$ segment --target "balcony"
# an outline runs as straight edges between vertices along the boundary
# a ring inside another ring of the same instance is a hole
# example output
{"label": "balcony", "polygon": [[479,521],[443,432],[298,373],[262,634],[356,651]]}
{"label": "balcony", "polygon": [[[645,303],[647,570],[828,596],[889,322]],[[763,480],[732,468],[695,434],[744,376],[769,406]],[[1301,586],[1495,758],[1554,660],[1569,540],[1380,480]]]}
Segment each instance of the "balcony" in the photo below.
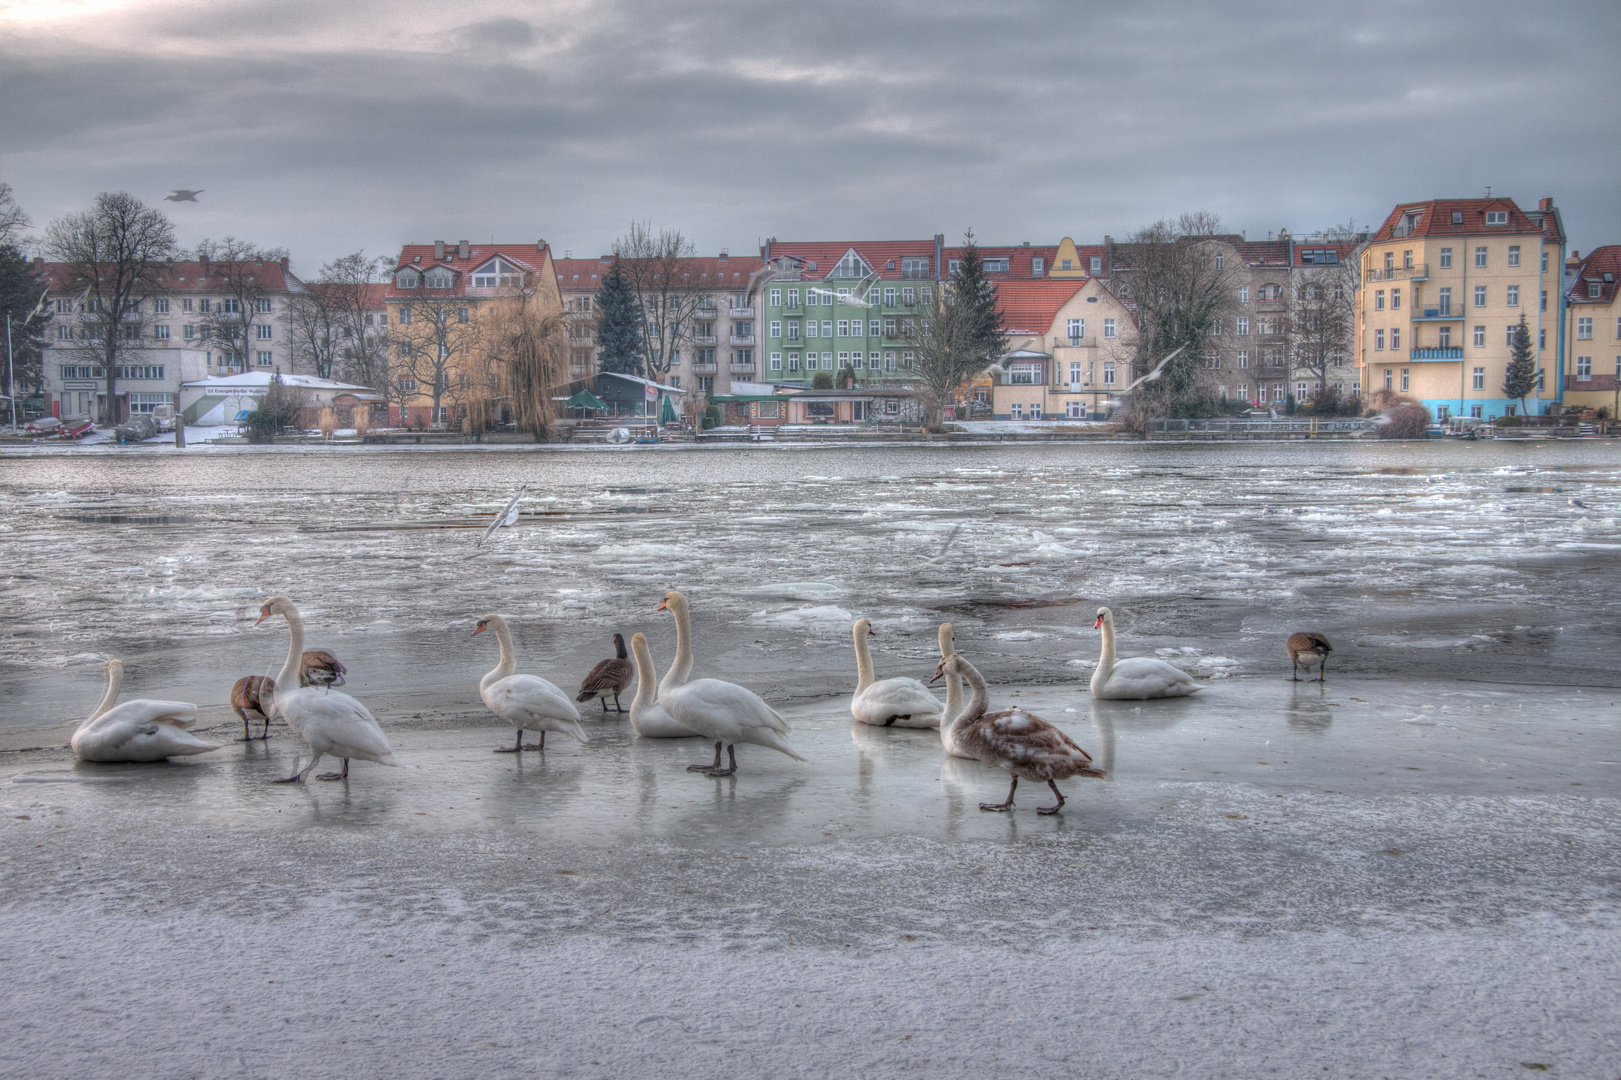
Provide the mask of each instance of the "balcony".
{"label": "balcony", "polygon": [[692,345],[699,347],[707,346],[712,347],[717,345],[717,337],[713,335],[694,335],[691,339]]}
{"label": "balcony", "polygon": [[754,335],[746,335],[742,336],[734,334],[729,337],[729,344],[733,346],[752,346],[756,344],[756,340]]}
{"label": "balcony", "polygon": [[715,374],[718,369],[718,364],[711,362],[707,363],[692,363],[692,369],[695,374]]}
{"label": "balcony", "polygon": [[743,374],[753,374],[757,368],[752,361],[745,363],[733,363],[729,365],[729,372],[734,375]]}
{"label": "balcony", "polygon": [[729,316],[734,319],[741,318],[754,318],[756,309],[752,306],[744,306],[742,307],[734,306],[729,309]]}
{"label": "balcony", "polygon": [[1429,279],[1428,264],[1421,264],[1410,268],[1396,267],[1390,269],[1376,268],[1368,271],[1366,275],[1366,281],[1371,282],[1406,280],[1425,280]]}
{"label": "balcony", "polygon": [[1465,318],[1462,307],[1454,308],[1450,306],[1446,307],[1423,308],[1421,315],[1417,309],[1410,319],[1415,322],[1462,322]]}
{"label": "balcony", "polygon": [[1431,347],[1429,348],[1414,348],[1410,350],[1410,361],[1462,361],[1464,354],[1463,347]]}

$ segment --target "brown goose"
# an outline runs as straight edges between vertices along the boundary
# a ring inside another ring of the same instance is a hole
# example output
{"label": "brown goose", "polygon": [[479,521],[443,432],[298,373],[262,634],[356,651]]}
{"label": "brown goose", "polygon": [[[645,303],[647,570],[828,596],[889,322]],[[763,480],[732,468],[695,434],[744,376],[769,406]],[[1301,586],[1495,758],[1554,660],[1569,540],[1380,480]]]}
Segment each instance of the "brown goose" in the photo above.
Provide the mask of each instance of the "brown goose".
{"label": "brown goose", "polygon": [[1327,655],[1333,651],[1333,647],[1326,637],[1317,632],[1296,632],[1289,637],[1286,644],[1286,650],[1294,666],[1292,677],[1293,681],[1300,681],[1298,677],[1298,667],[1302,662],[1309,666],[1313,661],[1320,664],[1319,678],[1307,681],[1324,681]]}
{"label": "brown goose", "polygon": [[233,685],[230,696],[231,707],[244,722],[244,736],[237,741],[252,741],[249,725],[250,718],[262,719],[264,726],[263,733],[259,738],[267,740],[270,717],[265,706],[269,705],[275,689],[274,679],[267,676],[248,676],[240,679]]}
{"label": "brown goose", "polygon": [[305,650],[301,654],[300,687],[316,686],[331,689],[345,684],[346,667],[332,654],[324,650]]}
{"label": "brown goose", "polygon": [[1064,732],[1039,717],[1018,708],[987,714],[988,690],[980,673],[959,654],[953,653],[942,659],[932,682],[954,673],[965,679],[971,688],[971,700],[951,723],[957,747],[972,757],[1012,773],[1012,781],[1007,800],[1000,804],[980,803],[981,810],[1001,812],[1011,811],[1019,778],[1046,782],[1059,801],[1053,806],[1037,808],[1040,815],[1058,814],[1066,800],[1054,781],[1074,776],[1102,777],[1106,774],[1091,767],[1092,758]]}
{"label": "brown goose", "polygon": [[576,702],[586,702],[596,697],[606,713],[606,698],[610,693],[615,698],[615,712],[626,713],[619,700],[619,694],[627,688],[635,676],[635,668],[629,660],[622,633],[614,633],[613,638],[617,656],[596,664],[582,682]]}

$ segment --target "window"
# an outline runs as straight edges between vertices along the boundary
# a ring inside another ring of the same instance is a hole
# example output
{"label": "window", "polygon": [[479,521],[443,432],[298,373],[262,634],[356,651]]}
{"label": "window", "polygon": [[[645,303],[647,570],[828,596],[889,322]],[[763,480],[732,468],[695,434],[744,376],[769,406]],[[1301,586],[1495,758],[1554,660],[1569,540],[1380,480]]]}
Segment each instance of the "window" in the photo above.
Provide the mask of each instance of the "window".
{"label": "window", "polygon": [[903,287],[901,291],[902,297],[902,303],[907,306],[912,306],[915,302],[915,291],[913,287]]}
{"label": "window", "polygon": [[1032,257],[1032,278],[1039,278],[1043,276],[1045,263],[1043,257]]}
{"label": "window", "polygon": [[57,327],[57,336],[58,340],[67,340],[71,341],[73,338],[73,330],[71,326],[63,325]]}
{"label": "window", "polygon": [[1018,402],[1010,404],[1010,415],[1013,420],[1019,420],[1023,419],[1023,404]]}
{"label": "window", "polygon": [[1004,273],[1008,271],[1009,267],[1009,259],[1006,257],[997,257],[983,259],[983,268],[986,273]]}
{"label": "window", "polygon": [[1390,331],[1390,347],[1392,351],[1399,351],[1401,347],[1401,332],[1400,328],[1392,328]]}
{"label": "window", "polygon": [[241,314],[242,310],[242,305],[240,299],[236,298],[225,298],[220,301],[218,310],[223,313]]}
{"label": "window", "polygon": [[402,307],[399,312],[397,321],[402,325],[411,323],[411,319],[412,311],[410,307]]}
{"label": "window", "polygon": [[[910,351],[906,351],[902,355],[903,366],[908,370],[912,370],[914,363],[914,353]],[[889,354],[890,367],[893,371],[893,353]]]}
{"label": "window", "polygon": [[183,326],[183,338],[186,340],[190,340],[194,338],[196,329],[194,325],[188,324]]}
{"label": "window", "polygon": [[924,305],[928,305],[932,303],[933,295],[933,289],[929,286],[919,286],[919,300]]}
{"label": "window", "polygon": [[1284,399],[1284,385],[1281,383],[1275,383],[1273,389],[1273,402],[1282,402]]}
{"label": "window", "polygon": [[902,258],[902,278],[924,278],[927,274],[927,268],[928,260],[924,258]]}
{"label": "window", "polygon": [[1478,325],[1473,328],[1473,345],[1478,348],[1486,345],[1486,328],[1482,325]]}
{"label": "window", "polygon": [[849,320],[839,320],[837,324],[837,337],[849,337]]}
{"label": "window", "polygon": [[1548,269],[1548,252],[1544,249],[1541,253],[1540,268],[1543,273],[1546,273]]}
{"label": "window", "polygon": [[865,262],[853,251],[849,251],[834,268],[829,277],[836,279],[852,279],[864,277],[870,272]]}
{"label": "window", "polygon": [[198,310],[202,313],[209,313],[211,310],[211,302],[209,298],[201,298],[198,303]]}
{"label": "window", "polygon": [[1008,384],[1025,385],[1037,385],[1040,380],[1040,364],[1036,362],[1009,364],[1007,380]]}
{"label": "window", "polygon": [[1518,245],[1512,245],[1508,247],[1507,264],[1510,267],[1518,267],[1520,264],[1520,257],[1521,247]]}
{"label": "window", "polygon": [[1399,310],[1401,307],[1401,289],[1397,288],[1393,288],[1390,294],[1391,300],[1390,302],[1391,310]]}
{"label": "window", "polygon": [[731,362],[735,366],[741,366],[752,367],[754,362],[753,355],[753,350],[749,348],[734,349]]}
{"label": "window", "polygon": [[1082,363],[1078,362],[1071,362],[1069,365],[1069,382],[1072,387],[1081,385],[1084,380],[1084,368]]}
{"label": "window", "polygon": [[1384,252],[1384,270],[1387,277],[1394,272],[1394,252]]}
{"label": "window", "polygon": [[890,318],[883,321],[883,333],[885,337],[894,338],[897,334],[896,319]]}
{"label": "window", "polygon": [[1546,349],[1546,329],[1538,329],[1538,340],[1537,347],[1539,351]]}
{"label": "window", "polygon": [[418,283],[418,274],[414,271],[406,269],[399,272],[396,277],[396,287],[402,290],[415,289]]}
{"label": "window", "polygon": [[1452,248],[1448,247],[1442,247],[1439,253],[1439,264],[1441,268],[1448,269],[1452,267]]}
{"label": "window", "polygon": [[1112,339],[1116,337],[1116,320],[1112,318],[1106,318],[1104,321],[1104,328],[1103,337],[1107,339]]}
{"label": "window", "polygon": [[769,322],[769,337],[773,339],[780,339],[782,335],[782,322],[775,320]]}
{"label": "window", "polygon": [[1409,368],[1402,368],[1401,373],[1400,388],[1404,393],[1410,389]]}
{"label": "window", "polygon": [[868,336],[873,337],[879,337],[882,333],[881,321],[877,319],[873,319],[868,321]]}
{"label": "window", "polygon": [[265,324],[260,324],[255,327],[257,340],[268,340],[273,338],[273,326]]}
{"label": "window", "polygon": [[880,290],[877,286],[870,288],[867,294],[867,303],[872,306],[878,306],[881,301]]}
{"label": "window", "polygon": [[779,288],[774,288],[769,291],[769,305],[780,308],[781,304],[782,290]]}
{"label": "window", "polygon": [[470,314],[468,307],[459,307],[457,314],[457,322],[464,324],[469,322]]}
{"label": "window", "polygon": [[1601,298],[1602,292],[1602,286],[1600,282],[1588,282],[1587,291],[1588,298],[1593,299],[1597,299]]}
{"label": "window", "polygon": [[1485,368],[1481,366],[1477,366],[1472,368],[1472,388],[1476,390],[1483,390],[1485,387]]}
{"label": "window", "polygon": [[[1240,336],[1247,336],[1249,333],[1249,328],[1250,320],[1246,317],[1238,317],[1235,321],[1235,333]],[[1381,304],[1382,302],[1382,293],[1381,295]]]}
{"label": "window", "polygon": [[1248,286],[1241,286],[1238,290],[1238,299],[1240,303],[1248,302],[1249,298],[1249,290]]}
{"label": "window", "polygon": [[273,357],[271,352],[267,351],[261,351],[256,353],[256,360],[257,366],[264,367],[272,366]]}
{"label": "window", "polygon": [[168,298],[159,298],[153,300],[155,314],[167,314],[170,310]]}
{"label": "window", "polygon": [[883,291],[883,306],[892,307],[896,306],[897,290],[893,287],[886,287]]}
{"label": "window", "polygon": [[1106,361],[1103,366],[1103,377],[1102,381],[1104,385],[1111,386],[1115,384],[1116,378],[1116,365],[1114,362]]}
{"label": "window", "polygon": [[833,335],[833,320],[823,320],[821,323],[822,337],[830,339]]}
{"label": "window", "polygon": [[[815,319],[805,321],[805,332],[807,337],[812,338],[819,337],[818,332],[819,324]],[[797,324],[790,324],[791,327]]]}
{"label": "window", "polygon": [[[1224,262],[1224,253],[1218,252],[1215,256],[1215,266],[1217,270],[1222,270]],[[1101,259],[1095,256],[1091,262],[1096,273],[1101,267]]]}
{"label": "window", "polygon": [[1504,328],[1506,332],[1505,344],[1511,347],[1513,346],[1516,328],[1514,324],[1510,324]]}
{"label": "window", "polygon": [[1476,286],[1474,290],[1474,306],[1478,308],[1482,308],[1486,306],[1487,290],[1485,286]]}
{"label": "window", "polygon": [[1295,397],[1297,401],[1303,401],[1307,399],[1308,391],[1308,384],[1305,382],[1296,382],[1296,388]]}
{"label": "window", "polygon": [[787,305],[790,309],[799,307],[799,289],[789,289],[787,292]]}
{"label": "window", "polygon": [[1508,224],[1508,211],[1488,211],[1485,216],[1485,223],[1489,226],[1499,226]]}
{"label": "window", "polygon": [[845,305],[849,304],[851,300],[851,290],[847,287],[841,287],[836,289],[836,300],[838,304]]}
{"label": "window", "polygon": [[1592,376],[1592,360],[1591,356],[1578,356],[1576,359],[1576,376],[1579,381],[1590,381]]}
{"label": "window", "polygon": [[1477,246],[1475,249],[1474,264],[1476,268],[1485,268],[1487,265],[1487,248],[1483,246]]}
{"label": "window", "polygon": [[1237,354],[1237,366],[1242,369],[1247,368],[1249,359],[1247,351],[1239,351]]}
{"label": "window", "polygon": [[1379,311],[1385,309],[1385,294],[1384,290],[1376,290],[1374,294],[1374,310]]}
{"label": "window", "polygon": [[1077,343],[1080,339],[1084,337],[1085,331],[1084,319],[1076,319],[1072,318],[1067,321],[1067,334],[1070,339],[1072,344]]}
{"label": "window", "polygon": [[1519,306],[1519,286],[1515,285],[1509,285],[1506,290],[1506,295],[1507,305],[1511,307]]}
{"label": "window", "polygon": [[838,352],[838,366],[836,370],[841,371],[850,366],[850,352]]}
{"label": "window", "polygon": [[1237,395],[1239,400],[1247,400],[1249,399],[1247,383],[1239,383],[1237,389]]}
{"label": "window", "polygon": [[1078,401],[1068,401],[1065,405],[1065,416],[1069,419],[1084,419],[1085,415],[1083,403]]}
{"label": "window", "polygon": [[1445,349],[1450,348],[1451,344],[1450,333],[1452,329],[1448,326],[1441,326],[1438,330],[1438,338],[1437,343],[1438,347]]}
{"label": "window", "polygon": [[792,372],[796,372],[800,370],[801,365],[799,352],[790,352],[788,355],[788,370]]}
{"label": "window", "polygon": [[1438,290],[1437,313],[1443,316],[1449,315],[1451,311],[1451,301],[1452,291],[1450,287],[1443,287]]}
{"label": "window", "polygon": [[1382,328],[1375,330],[1375,351],[1383,351],[1385,348],[1385,332]]}
{"label": "window", "polygon": [[1403,253],[1403,268],[1410,270],[1413,266],[1413,254],[1411,250],[1405,250]]}
{"label": "window", "polygon": [[166,325],[159,325],[154,328],[154,338],[157,340],[167,341],[170,337],[170,327]]}

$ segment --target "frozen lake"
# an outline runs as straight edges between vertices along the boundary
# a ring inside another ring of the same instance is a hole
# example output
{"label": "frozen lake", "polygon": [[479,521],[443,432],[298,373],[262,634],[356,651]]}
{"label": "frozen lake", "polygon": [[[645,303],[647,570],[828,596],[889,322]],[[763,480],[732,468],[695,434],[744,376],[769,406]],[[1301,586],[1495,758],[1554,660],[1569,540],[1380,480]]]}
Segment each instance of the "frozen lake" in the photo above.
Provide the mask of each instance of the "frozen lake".
{"label": "frozen lake", "polygon": [[[1621,857],[1617,592],[1621,587],[1621,446],[1499,443],[1470,445],[1052,446],[539,453],[224,451],[0,457],[0,523],[7,618],[0,632],[0,745],[49,746],[100,697],[102,657],[127,661],[126,694],[191,697],[217,722],[235,676],[280,667],[285,631],[237,621],[275,591],[301,602],[312,636],[350,664],[350,690],[377,706],[406,768],[358,764],[348,785],[273,786],[299,748],[289,733],[162,767],[84,766],[58,748],[0,753],[0,1076],[1267,1076],[1613,1076],[1621,1059],[1617,870]],[[700,673],[743,680],[788,707],[804,763],[745,746],[734,779],[685,773],[706,745],[633,739],[623,721],[591,721],[588,747],[551,736],[547,756],[495,757],[511,733],[482,714],[475,683],[496,657],[470,621],[489,610],[514,615],[522,667],[569,685],[605,654],[608,633],[644,629],[666,663],[674,635],[655,605],[670,586],[692,597]],[[872,618],[879,674],[930,674],[939,620],[993,680],[993,702],[1022,704],[1064,727],[1109,770],[1108,780],[1066,782],[1066,813],[1038,819],[1046,793],[1023,789],[1015,815],[978,811],[1007,790],[1001,773],[943,757],[933,733],[851,728],[849,621]],[[1100,704],[1086,693],[1099,602],[1116,609],[1123,654],[1163,654],[1209,680],[1194,700]],[[1309,626],[1336,641],[1327,685],[1289,683],[1281,638]],[[521,483],[530,487],[522,522],[475,552],[478,532]],[[962,525],[941,563],[923,563]]]}

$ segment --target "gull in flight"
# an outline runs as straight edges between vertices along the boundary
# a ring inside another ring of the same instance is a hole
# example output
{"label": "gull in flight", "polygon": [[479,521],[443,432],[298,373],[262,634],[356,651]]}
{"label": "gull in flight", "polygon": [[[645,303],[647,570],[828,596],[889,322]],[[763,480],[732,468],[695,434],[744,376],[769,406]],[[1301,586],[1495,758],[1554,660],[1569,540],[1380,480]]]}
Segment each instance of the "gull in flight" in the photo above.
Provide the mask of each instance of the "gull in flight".
{"label": "gull in flight", "polygon": [[504,510],[497,516],[475,546],[479,547],[493,536],[500,527],[514,525],[519,518],[518,503],[524,492],[525,487],[521,486]]}
{"label": "gull in flight", "polygon": [[1584,509],[1588,508],[1586,504],[1577,498],[1572,498],[1568,500],[1570,506]]}
{"label": "gull in flight", "polygon": [[924,565],[938,565],[943,564],[947,553],[962,527],[959,522],[953,529],[946,539],[938,554],[932,557],[922,556],[921,560]]}
{"label": "gull in flight", "polygon": [[195,190],[179,189],[174,189],[165,197],[164,201],[185,202],[197,202],[196,196],[202,193],[202,189]]}
{"label": "gull in flight", "polygon": [[1141,384],[1159,379],[1162,375],[1164,370],[1170,361],[1186,348],[1184,344],[1166,355],[1152,371],[1136,380],[1128,386],[1124,392],[1129,393]]}

